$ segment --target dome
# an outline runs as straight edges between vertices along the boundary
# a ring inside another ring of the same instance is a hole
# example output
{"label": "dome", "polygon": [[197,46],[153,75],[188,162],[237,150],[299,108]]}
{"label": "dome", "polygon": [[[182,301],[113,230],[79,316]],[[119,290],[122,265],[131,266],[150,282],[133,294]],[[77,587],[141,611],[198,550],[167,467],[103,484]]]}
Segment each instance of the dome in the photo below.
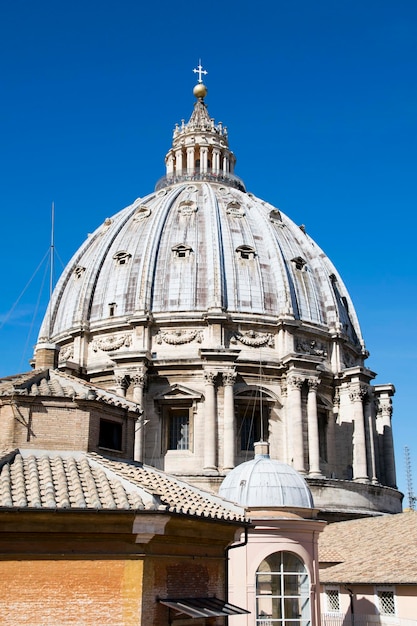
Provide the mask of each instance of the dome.
{"label": "dome", "polygon": [[[236,157],[230,148],[227,128],[210,117],[205,100],[207,89],[199,83],[190,119],[175,126],[171,145],[165,157],[166,172],[151,191],[100,224],[69,261],[55,288],[39,334],[35,355],[35,368],[56,367],[139,404],[145,417],[144,424],[136,428],[134,442],[126,435],[121,436],[122,448],[112,452],[154,465],[200,487],[216,490],[230,470],[254,457],[254,442],[264,437],[269,441],[272,458],[293,468],[308,481],[318,508],[338,513],[342,510],[378,511],[383,503],[384,512],[399,512],[401,505],[396,483],[391,424],[393,385],[371,385],[375,374],[364,365],[368,356],[352,301],[335,266],[302,226],[298,226],[280,209],[247,191],[245,183],[235,174]],[[255,462],[267,468],[276,461],[264,460]]]}
{"label": "dome", "polygon": [[[283,507],[296,508],[314,508],[313,499],[309,487],[302,476],[287,464],[271,459],[268,453],[255,453],[255,458],[239,465],[227,474],[219,490],[219,494],[226,499],[248,508],[279,508]],[[261,442],[254,446],[262,446],[267,447]]]}
{"label": "dome", "polygon": [[47,339],[61,344],[80,331],[99,332],[112,316],[127,327],[135,317],[146,315],[184,322],[185,316],[202,319],[212,312],[220,312],[232,317],[235,323],[253,322],[275,324],[281,319],[290,319],[314,326],[322,331],[341,334],[359,354],[363,345],[355,311],[346,288],[332,263],[302,227],[298,226],[279,209],[247,192],[243,183],[234,173],[235,158],[228,146],[227,129],[210,118],[203,98],[199,96],[189,122],[175,128],[172,148],[166,156],[167,174],[157,183],[155,191],[141,198],[101,224],[76,253],[61,276],[40,332],[39,341]]}

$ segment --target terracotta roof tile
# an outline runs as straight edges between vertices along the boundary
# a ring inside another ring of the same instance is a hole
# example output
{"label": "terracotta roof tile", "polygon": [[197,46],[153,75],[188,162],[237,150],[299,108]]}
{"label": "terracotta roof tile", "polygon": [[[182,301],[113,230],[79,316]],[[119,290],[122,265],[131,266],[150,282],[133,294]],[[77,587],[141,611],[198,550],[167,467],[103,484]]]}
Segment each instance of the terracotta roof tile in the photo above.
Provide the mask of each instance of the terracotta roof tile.
{"label": "terracotta roof tile", "polygon": [[123,397],[95,386],[80,379],[64,373],[58,370],[48,369],[42,370],[33,370],[27,373],[8,377],[0,379],[0,396],[11,396],[16,395],[25,396],[36,396],[59,397],[71,399],[95,400],[114,406],[119,406],[133,412],[139,413],[140,409],[137,404]]}
{"label": "terracotta roof tile", "polygon": [[388,515],[329,524],[324,530],[319,539],[319,560],[321,565],[334,563],[336,564],[320,568],[320,580],[324,583],[356,583],[417,584],[417,512],[409,511],[400,514]]}
{"label": "terracotta roof tile", "polygon": [[27,450],[20,449],[0,457],[0,508],[48,509],[161,510],[200,517],[238,521],[245,521],[243,509],[219,497],[191,486],[151,467],[132,462],[111,460],[94,453],[57,451]]}

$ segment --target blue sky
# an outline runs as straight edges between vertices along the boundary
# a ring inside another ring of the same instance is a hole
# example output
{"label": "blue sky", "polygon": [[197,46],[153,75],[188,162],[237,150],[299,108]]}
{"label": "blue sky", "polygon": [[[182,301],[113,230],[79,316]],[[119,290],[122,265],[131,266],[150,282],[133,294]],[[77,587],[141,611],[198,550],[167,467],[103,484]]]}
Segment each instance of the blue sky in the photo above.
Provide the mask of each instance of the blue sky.
{"label": "blue sky", "polygon": [[51,202],[55,203],[56,274],[95,226],[137,198],[151,192],[157,179],[164,174],[164,157],[170,145],[173,125],[192,113],[194,76],[192,72],[200,56],[207,71],[209,114],[228,125],[231,146],[238,158],[236,170],[250,191],[278,207],[298,224],[302,223],[339,269],[355,303],[369,352],[368,367],[378,373],[377,383],[393,382],[397,390],[393,417],[399,487],[405,490],[404,445],[410,446],[415,488],[417,492],[416,410],[415,406],[417,331],[416,249],[417,93],[417,3],[413,0],[283,0],[195,3],[189,1],[146,3],[131,0],[68,2],[13,0],[0,8],[0,167],[0,199],[2,226],[0,260],[3,268],[0,307],[0,376],[27,370],[48,295],[49,278],[43,258],[49,254]]}

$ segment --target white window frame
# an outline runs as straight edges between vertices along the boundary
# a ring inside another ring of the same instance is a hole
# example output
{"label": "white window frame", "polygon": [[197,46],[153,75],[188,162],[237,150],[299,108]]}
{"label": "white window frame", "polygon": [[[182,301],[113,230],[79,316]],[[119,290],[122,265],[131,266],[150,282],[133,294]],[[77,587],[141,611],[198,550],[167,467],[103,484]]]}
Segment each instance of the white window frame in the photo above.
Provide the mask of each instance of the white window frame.
{"label": "white window frame", "polygon": [[[396,599],[395,586],[391,585],[376,585],[375,588],[375,600],[376,614],[384,616],[397,616],[397,603]],[[381,592],[391,592],[393,595],[394,613],[382,613],[381,610],[380,596],[379,593]]]}
{"label": "white window frame", "polygon": [[[332,616],[337,615],[341,615],[341,601],[340,586],[336,585],[327,585],[324,587],[324,591],[326,606],[326,614],[331,614]],[[336,610],[330,607],[329,603],[328,592],[331,591],[337,592],[338,596],[338,600],[339,608]]]}

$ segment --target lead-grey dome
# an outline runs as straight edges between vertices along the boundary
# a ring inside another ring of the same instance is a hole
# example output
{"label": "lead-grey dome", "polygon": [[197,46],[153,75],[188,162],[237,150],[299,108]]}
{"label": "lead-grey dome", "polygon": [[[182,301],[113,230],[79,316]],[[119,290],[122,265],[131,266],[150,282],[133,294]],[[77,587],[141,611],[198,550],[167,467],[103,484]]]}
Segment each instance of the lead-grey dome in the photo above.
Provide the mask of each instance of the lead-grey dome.
{"label": "lead-grey dome", "polygon": [[227,474],[219,490],[219,494],[226,499],[248,508],[279,508],[283,507],[294,508],[314,508],[313,499],[309,488],[303,477],[292,467],[279,461],[271,459],[268,453],[256,454],[255,458],[239,465]]}

